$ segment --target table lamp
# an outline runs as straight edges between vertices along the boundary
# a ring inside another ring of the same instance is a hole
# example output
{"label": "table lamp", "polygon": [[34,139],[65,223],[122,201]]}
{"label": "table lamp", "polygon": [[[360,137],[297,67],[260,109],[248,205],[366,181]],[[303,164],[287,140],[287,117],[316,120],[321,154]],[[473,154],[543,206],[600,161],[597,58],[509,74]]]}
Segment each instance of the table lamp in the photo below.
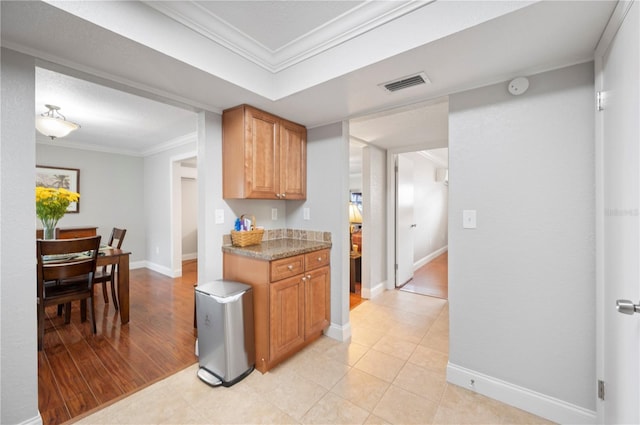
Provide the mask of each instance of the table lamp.
{"label": "table lamp", "polygon": [[353,250],[353,232],[355,227],[354,224],[362,224],[362,216],[358,207],[355,203],[349,203],[349,211],[350,233],[350,238],[351,250]]}

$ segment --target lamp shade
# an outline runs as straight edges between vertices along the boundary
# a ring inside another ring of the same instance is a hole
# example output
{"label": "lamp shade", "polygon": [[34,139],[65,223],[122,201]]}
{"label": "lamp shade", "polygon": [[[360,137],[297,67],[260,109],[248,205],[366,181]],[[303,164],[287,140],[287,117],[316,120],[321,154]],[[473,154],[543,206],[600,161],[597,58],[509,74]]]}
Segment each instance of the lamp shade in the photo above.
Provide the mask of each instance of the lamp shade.
{"label": "lamp shade", "polygon": [[359,209],[357,205],[353,203],[349,203],[349,219],[350,223],[362,223],[362,216]]}
{"label": "lamp shade", "polygon": [[78,129],[80,125],[66,120],[64,116],[58,113],[59,107],[51,105],[45,105],[49,110],[41,115],[36,116],[35,126],[38,131],[44,135],[53,139],[66,136],[73,131]]}

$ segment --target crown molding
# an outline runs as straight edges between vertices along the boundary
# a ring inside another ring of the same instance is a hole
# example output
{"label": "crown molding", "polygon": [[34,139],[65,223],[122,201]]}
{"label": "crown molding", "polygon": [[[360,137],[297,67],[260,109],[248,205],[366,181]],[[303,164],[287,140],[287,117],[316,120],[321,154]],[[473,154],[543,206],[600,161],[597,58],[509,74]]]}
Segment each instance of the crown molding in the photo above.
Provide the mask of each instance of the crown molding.
{"label": "crown molding", "polygon": [[142,156],[149,156],[172,149],[189,143],[197,143],[197,132],[192,132],[176,138],[167,141],[158,145],[154,145],[153,148],[142,152]]}
{"label": "crown molding", "polygon": [[426,1],[405,0],[399,1],[365,2],[359,5],[277,49],[270,49],[216,15],[195,1],[170,2],[142,1],[149,7],[182,24],[201,35],[239,55],[272,73],[277,73],[357,37],[402,16],[427,5],[435,0]]}
{"label": "crown molding", "polygon": [[415,152],[419,155],[431,161],[435,164],[442,167],[448,168],[448,163],[447,163],[440,158],[433,155],[428,151],[421,151]]}
{"label": "crown molding", "polygon": [[197,141],[197,133],[193,132],[182,136],[175,138],[154,146],[150,149],[143,151],[139,151],[106,147],[101,145],[95,145],[81,142],[77,142],[66,140],[59,138],[52,142],[48,137],[38,134],[36,136],[36,143],[44,145],[53,145],[59,147],[86,150],[90,151],[139,157],[146,157],[178,147],[183,145]]}

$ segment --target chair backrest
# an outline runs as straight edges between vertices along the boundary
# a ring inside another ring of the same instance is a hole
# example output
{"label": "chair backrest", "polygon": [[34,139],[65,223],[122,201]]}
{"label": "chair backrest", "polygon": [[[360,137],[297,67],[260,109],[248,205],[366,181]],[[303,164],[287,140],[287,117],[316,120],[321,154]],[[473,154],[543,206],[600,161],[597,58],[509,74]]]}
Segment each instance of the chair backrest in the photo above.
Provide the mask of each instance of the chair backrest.
{"label": "chair backrest", "polygon": [[45,282],[80,278],[87,279],[87,285],[90,286],[95,272],[101,237],[98,236],[84,238],[56,240],[37,240],[38,282],[38,292],[39,296],[43,294],[42,289]]}
{"label": "chair backrest", "polygon": [[126,233],[126,229],[122,229],[114,227],[111,234],[109,242],[109,246],[119,249],[121,248]]}

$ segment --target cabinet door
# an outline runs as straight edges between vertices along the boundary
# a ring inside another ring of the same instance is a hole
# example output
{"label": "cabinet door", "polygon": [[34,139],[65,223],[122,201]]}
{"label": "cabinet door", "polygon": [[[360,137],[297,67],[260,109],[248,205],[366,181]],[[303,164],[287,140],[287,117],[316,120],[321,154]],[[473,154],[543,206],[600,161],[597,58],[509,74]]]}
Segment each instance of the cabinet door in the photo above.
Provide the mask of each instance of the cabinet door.
{"label": "cabinet door", "polygon": [[256,109],[247,107],[245,118],[245,146],[246,194],[246,198],[259,198],[276,199],[276,195],[279,194],[280,180],[279,170],[280,166],[280,130],[279,121],[276,117]]}
{"label": "cabinet door", "polygon": [[281,199],[292,199],[297,200],[306,199],[306,128],[297,124],[282,119],[280,130],[280,195]]}
{"label": "cabinet door", "polygon": [[305,339],[322,332],[328,326],[330,318],[330,269],[328,266],[305,273],[304,283],[305,287]]}
{"label": "cabinet door", "polygon": [[301,346],[304,342],[304,286],[302,280],[302,275],[301,275],[270,284],[270,361],[274,361]]}

